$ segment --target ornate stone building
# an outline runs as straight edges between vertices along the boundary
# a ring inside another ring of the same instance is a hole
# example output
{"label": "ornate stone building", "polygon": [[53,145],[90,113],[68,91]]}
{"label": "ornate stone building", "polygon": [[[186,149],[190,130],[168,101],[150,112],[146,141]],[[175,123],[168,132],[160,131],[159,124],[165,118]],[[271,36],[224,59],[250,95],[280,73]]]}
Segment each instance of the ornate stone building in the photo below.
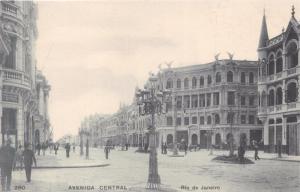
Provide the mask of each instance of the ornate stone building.
{"label": "ornate stone building", "polygon": [[299,47],[300,43],[300,25],[295,16],[294,8],[293,8],[290,20],[286,29],[283,29],[281,33],[269,40],[265,14],[263,17],[258,49],[259,69],[259,74],[258,89],[260,97],[260,103],[258,113],[258,115],[264,124],[264,139],[265,151],[272,152],[276,152],[278,144],[281,143],[284,151],[291,155],[300,155],[300,97],[299,90],[300,68],[299,63],[300,51]]}
{"label": "ornate stone building", "polygon": [[241,134],[246,134],[248,145],[251,140],[261,141],[262,137],[262,126],[257,119],[257,107],[258,103],[257,96],[257,62],[249,61],[231,60],[217,60],[207,64],[196,65],[174,68],[170,68],[163,70],[158,74],[162,87],[172,90],[172,103],[167,106],[168,111],[162,120],[158,131],[162,142],[173,143],[174,141],[175,130],[177,130],[176,137],[178,143],[184,141],[191,145],[198,145],[202,148],[209,147],[211,143],[216,147],[222,148],[226,146],[228,138],[232,135],[237,146]]}
{"label": "ornate stone building", "polygon": [[2,144],[7,137],[11,137],[15,145],[19,144],[24,145],[24,142],[29,142],[35,146],[35,140],[36,118],[39,114],[39,107],[37,89],[37,77],[39,80],[36,70],[35,43],[37,36],[37,29],[36,25],[37,13],[37,5],[31,1],[7,1],[5,0],[0,2],[0,96],[1,136],[0,141]]}

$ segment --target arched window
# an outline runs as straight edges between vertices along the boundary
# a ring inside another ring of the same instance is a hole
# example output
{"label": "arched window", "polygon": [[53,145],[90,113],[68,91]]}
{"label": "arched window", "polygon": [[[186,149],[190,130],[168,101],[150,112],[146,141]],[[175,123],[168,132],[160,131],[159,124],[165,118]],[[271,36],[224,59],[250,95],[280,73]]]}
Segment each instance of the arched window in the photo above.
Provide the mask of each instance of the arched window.
{"label": "arched window", "polygon": [[200,78],[200,87],[203,87],[204,85],[204,77],[202,75]]}
{"label": "arched window", "polygon": [[180,89],[181,87],[181,80],[179,79],[177,79],[177,88]]}
{"label": "arched window", "polygon": [[269,59],[268,68],[268,73],[269,71],[268,75],[273,75],[274,73],[275,66],[274,61],[274,57],[272,54]]}
{"label": "arched window", "polygon": [[185,89],[189,88],[189,82],[188,78],[185,78],[184,81],[184,87]]}
{"label": "arched window", "polygon": [[281,105],[282,103],[282,89],[280,86],[278,89],[277,87],[276,94],[276,105]]}
{"label": "arched window", "polygon": [[244,84],[245,84],[246,80],[245,76],[245,72],[241,72],[241,83]]}
{"label": "arched window", "polygon": [[292,44],[291,42],[287,48],[287,64],[289,65],[287,65],[289,69],[292,68],[296,67],[298,64],[298,55],[297,44],[294,42],[292,42]]}
{"label": "arched window", "polygon": [[288,84],[287,87],[287,94],[286,92],[287,103],[294,102],[298,101],[297,100],[298,94],[298,88],[295,82],[292,82]]}
{"label": "arched window", "polygon": [[227,82],[233,82],[233,72],[232,71],[228,71],[227,74]]}
{"label": "arched window", "polygon": [[196,88],[197,86],[197,81],[196,77],[193,77],[192,80],[192,88]]}
{"label": "arched window", "polygon": [[207,119],[207,124],[211,124],[211,116],[208,116]]}
{"label": "arched window", "polygon": [[215,79],[216,83],[220,83],[221,81],[221,74],[222,73],[218,72],[217,71]]}
{"label": "arched window", "polygon": [[269,103],[268,101],[269,106],[274,106],[274,90],[273,89],[269,91],[269,97],[268,99]]}
{"label": "arched window", "polygon": [[215,114],[215,124],[220,124],[220,118],[218,114]]}
{"label": "arched window", "polygon": [[166,89],[170,89],[173,88],[173,83],[172,79],[168,79],[167,82]]}
{"label": "arched window", "polygon": [[212,82],[212,79],[210,75],[208,75],[207,78],[207,83],[209,86]]}
{"label": "arched window", "polygon": [[283,68],[283,62],[282,55],[281,51],[279,51],[276,56],[276,73],[278,73],[282,72]]}
{"label": "arched window", "polygon": [[249,75],[249,84],[253,84],[254,82],[254,76],[253,72],[250,72]]}

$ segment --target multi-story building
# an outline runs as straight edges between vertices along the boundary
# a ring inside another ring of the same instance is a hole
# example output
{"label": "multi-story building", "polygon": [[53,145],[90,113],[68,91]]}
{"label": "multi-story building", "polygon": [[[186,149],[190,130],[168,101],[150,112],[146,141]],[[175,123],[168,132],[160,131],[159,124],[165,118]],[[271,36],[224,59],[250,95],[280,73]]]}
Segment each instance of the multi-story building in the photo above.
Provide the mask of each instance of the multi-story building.
{"label": "multi-story building", "polygon": [[36,89],[37,97],[38,109],[38,113],[36,114],[34,119],[35,129],[34,135],[36,144],[37,143],[47,143],[52,142],[50,126],[50,123],[48,111],[48,103],[50,87],[45,77],[42,73],[41,71],[37,71],[36,80]]}
{"label": "multi-story building", "polygon": [[258,92],[259,92],[260,100],[258,115],[264,125],[264,139],[265,151],[270,152],[275,152],[277,149],[277,145],[281,143],[284,152],[285,151],[291,155],[300,155],[300,96],[299,92],[300,70],[299,62],[300,52],[299,46],[300,44],[300,25],[295,16],[294,8],[293,8],[291,18],[286,29],[283,29],[279,35],[270,39],[269,40],[265,14],[263,17],[258,49],[259,69]]}
{"label": "multi-story building", "polygon": [[38,115],[38,109],[39,105],[37,101],[36,78],[36,71],[35,42],[37,38],[37,29],[36,25],[37,11],[37,5],[32,1],[8,1],[4,0],[0,2],[0,86],[0,102],[1,130],[1,136],[0,141],[2,144],[7,137],[11,137],[15,145],[19,144],[24,145],[24,142],[28,142],[35,146],[35,116]]}
{"label": "multi-story building", "polygon": [[[207,148],[212,144],[219,148],[226,147],[227,141],[230,136],[234,136],[235,144],[238,145],[240,134],[245,134],[249,145],[251,140],[262,141],[262,123],[256,118],[258,101],[257,94],[257,62],[251,61],[230,60],[219,60],[206,64],[196,65],[174,68],[169,68],[162,70],[157,74],[158,78],[158,87],[171,90],[172,102],[167,104],[165,111],[167,112],[156,117],[157,137],[158,144],[166,142],[171,145],[174,141],[176,129],[176,143],[184,141],[190,145],[199,145],[203,148]],[[124,106],[119,109],[117,113],[102,119],[97,124],[97,132],[89,135],[98,135],[99,141],[102,145],[109,141],[113,144],[118,145],[123,145],[127,143],[133,146],[144,146],[148,141],[148,129],[151,123],[149,116],[139,116],[138,106],[134,103],[128,106]]]}
{"label": "multi-story building", "polygon": [[257,107],[258,103],[257,96],[257,62],[249,61],[232,60],[232,58],[228,60],[217,60],[213,62],[205,64],[174,68],[170,68],[163,70],[158,74],[161,87],[172,91],[172,103],[167,104],[167,112],[158,127],[159,137],[162,142],[173,143],[176,129],[176,142],[179,143],[183,141],[191,145],[200,145],[200,147],[205,148],[212,144],[218,147],[225,147],[232,135],[237,146],[241,134],[245,134],[249,145],[252,140],[260,141],[262,138],[262,126],[257,119]]}

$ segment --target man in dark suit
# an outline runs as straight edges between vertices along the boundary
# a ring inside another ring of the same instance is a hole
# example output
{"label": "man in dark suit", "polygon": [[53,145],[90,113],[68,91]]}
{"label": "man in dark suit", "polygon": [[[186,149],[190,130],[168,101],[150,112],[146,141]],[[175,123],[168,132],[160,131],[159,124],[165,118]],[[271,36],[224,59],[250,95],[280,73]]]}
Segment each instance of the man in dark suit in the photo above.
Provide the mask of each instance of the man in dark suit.
{"label": "man in dark suit", "polygon": [[2,191],[6,191],[4,190],[10,191],[11,182],[12,176],[12,171],[15,159],[15,152],[16,154],[15,148],[11,147],[11,140],[7,138],[6,145],[1,147],[0,152],[0,158],[1,174],[1,179]]}
{"label": "man in dark suit", "polygon": [[35,166],[37,165],[36,163],[36,159],[34,155],[34,152],[30,149],[29,148],[29,143],[25,143],[25,149],[23,153],[24,159],[24,163],[26,176],[27,182],[31,182],[31,176],[32,164],[34,161]]}

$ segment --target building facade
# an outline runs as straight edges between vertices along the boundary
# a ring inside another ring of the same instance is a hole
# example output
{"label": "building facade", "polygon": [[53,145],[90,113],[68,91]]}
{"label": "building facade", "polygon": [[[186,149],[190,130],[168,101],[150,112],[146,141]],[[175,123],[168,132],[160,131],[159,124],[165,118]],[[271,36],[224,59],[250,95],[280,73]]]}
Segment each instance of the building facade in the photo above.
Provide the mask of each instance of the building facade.
{"label": "building facade", "polygon": [[0,141],[2,145],[9,136],[17,147],[18,144],[24,145],[24,142],[28,142],[35,146],[35,142],[36,118],[39,114],[38,94],[36,89],[38,76],[36,70],[35,44],[37,37],[37,29],[36,25],[37,13],[37,5],[31,1],[7,1],[5,0],[0,2],[0,89],[0,96],[1,136]]}
{"label": "building facade", "polygon": [[[157,146],[165,142],[169,145],[173,144],[175,140],[175,134],[177,143],[185,142],[189,145],[197,145],[203,148],[208,148],[211,144],[219,148],[225,148],[228,142],[228,138],[232,135],[237,147],[241,133],[245,134],[249,145],[251,140],[261,141],[263,136],[261,121],[257,120],[257,108],[258,104],[257,91],[257,62],[251,61],[241,61],[229,59],[230,60],[217,60],[207,64],[195,65],[183,67],[162,69],[157,75],[158,79],[158,86],[163,89],[167,89],[171,91],[172,102],[167,103],[164,109],[165,113],[156,117]],[[122,145],[129,144],[132,146],[145,146],[148,142],[148,129],[151,123],[149,116],[139,116],[138,107],[134,101],[130,106],[123,106],[114,114],[100,120],[95,128],[98,131],[89,130],[90,135],[97,135],[99,139],[98,143],[104,146],[107,142],[117,145]]]}
{"label": "building facade", "polygon": [[265,16],[263,16],[261,31],[258,49],[259,71],[258,89],[260,100],[258,114],[264,125],[264,139],[265,151],[270,152],[276,152],[279,145],[282,145],[282,150],[290,155],[300,155],[300,95],[299,91],[300,71],[299,61],[300,53],[299,44],[300,46],[300,25],[295,16],[294,8],[293,8],[291,18],[286,29],[283,29],[281,34],[269,39]]}
{"label": "building facade", "polygon": [[173,143],[176,135],[176,142],[179,143],[184,141],[190,145],[200,145],[201,148],[208,148],[211,144],[218,148],[225,148],[228,143],[228,139],[233,136],[235,145],[238,146],[241,134],[245,134],[249,145],[251,140],[261,141],[262,137],[262,127],[261,122],[257,120],[257,107],[258,103],[257,94],[257,62],[247,61],[230,60],[219,60],[206,64],[175,68],[168,68],[159,73],[161,87],[172,91],[172,103],[167,104],[167,112],[161,120],[158,130],[161,142],[165,142],[168,144]]}

